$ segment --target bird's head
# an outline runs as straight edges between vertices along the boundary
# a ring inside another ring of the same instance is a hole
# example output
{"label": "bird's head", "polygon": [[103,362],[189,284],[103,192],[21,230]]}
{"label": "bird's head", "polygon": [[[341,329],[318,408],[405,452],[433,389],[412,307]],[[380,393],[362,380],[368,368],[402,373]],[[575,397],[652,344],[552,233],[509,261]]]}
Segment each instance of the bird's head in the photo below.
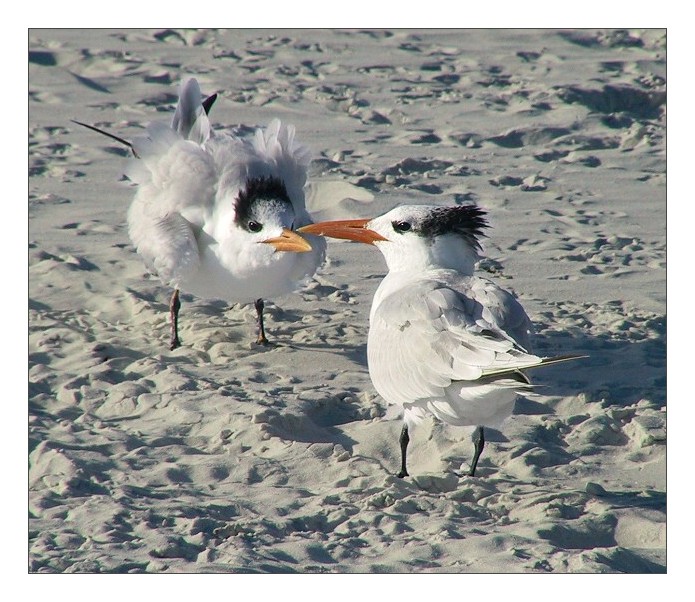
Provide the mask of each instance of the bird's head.
{"label": "bird's head", "polygon": [[455,269],[465,273],[472,272],[474,263],[479,259],[480,245],[479,239],[484,235],[482,230],[488,226],[485,216],[485,211],[473,205],[448,206],[404,205],[395,208],[377,218],[320,222],[299,228],[300,232],[356,241],[375,245],[383,253],[390,271],[411,270],[421,270],[431,268],[442,268]]}
{"label": "bird's head", "polygon": [[270,245],[277,251],[301,253],[311,251],[311,245],[301,236],[293,230],[295,215],[292,203],[282,180],[271,176],[261,176],[248,179],[236,198],[234,206],[234,226],[244,233],[252,242]]}

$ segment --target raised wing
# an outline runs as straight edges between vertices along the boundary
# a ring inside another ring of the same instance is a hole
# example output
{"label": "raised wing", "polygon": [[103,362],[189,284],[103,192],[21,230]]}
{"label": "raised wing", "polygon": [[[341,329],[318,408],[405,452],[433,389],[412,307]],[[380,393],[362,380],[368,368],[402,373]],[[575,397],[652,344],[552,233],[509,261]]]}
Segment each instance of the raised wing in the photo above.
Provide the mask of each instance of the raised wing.
{"label": "raised wing", "polygon": [[131,162],[127,175],[139,187],[128,214],[129,232],[134,244],[148,266],[164,281],[176,286],[181,278],[198,266],[201,230],[207,216],[214,210],[218,178],[215,159],[205,146],[211,135],[207,112],[215,98],[206,100],[204,106],[197,81],[189,78],[183,85],[175,114],[171,124],[155,123],[148,126],[146,135],[133,140],[132,147],[137,158]]}
{"label": "raised wing", "polygon": [[[172,128],[184,138],[202,145],[208,140],[211,134],[211,127],[207,115],[209,107],[204,106],[202,96],[197,79],[191,78],[182,83],[178,104],[172,122]],[[215,97],[209,97],[205,102],[214,102]]]}
{"label": "raised wing", "polygon": [[211,129],[207,113],[215,99],[216,94],[203,101],[197,80],[191,77],[182,84],[179,98],[174,116],[170,124],[159,122],[152,123],[147,127],[146,135],[133,140],[131,146],[137,159],[131,161],[126,175],[140,187],[133,203],[141,203],[146,206],[140,213],[151,217],[155,221],[167,218],[170,213],[178,212],[187,220],[196,225],[202,225],[203,215],[213,207],[217,182],[217,172],[214,158],[204,145],[211,137]]}

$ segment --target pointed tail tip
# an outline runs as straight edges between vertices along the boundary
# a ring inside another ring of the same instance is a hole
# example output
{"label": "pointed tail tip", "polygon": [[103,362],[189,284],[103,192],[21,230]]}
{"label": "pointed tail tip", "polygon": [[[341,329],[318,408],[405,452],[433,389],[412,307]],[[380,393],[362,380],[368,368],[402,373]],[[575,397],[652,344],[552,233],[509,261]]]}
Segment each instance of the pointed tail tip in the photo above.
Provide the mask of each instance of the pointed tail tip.
{"label": "pointed tail tip", "polygon": [[565,354],[561,355],[543,358],[540,365],[547,365],[569,361],[589,358],[590,356],[587,354]]}
{"label": "pointed tail tip", "polygon": [[76,124],[89,129],[102,135],[112,139],[130,148],[133,153],[136,158],[137,154],[134,149],[132,143],[126,140],[108,132],[97,127],[74,119],[70,119],[70,121]]}
{"label": "pointed tail tip", "polygon": [[202,105],[206,115],[209,115],[209,113],[218,96],[217,93],[213,93],[213,94],[207,97],[202,103]]}

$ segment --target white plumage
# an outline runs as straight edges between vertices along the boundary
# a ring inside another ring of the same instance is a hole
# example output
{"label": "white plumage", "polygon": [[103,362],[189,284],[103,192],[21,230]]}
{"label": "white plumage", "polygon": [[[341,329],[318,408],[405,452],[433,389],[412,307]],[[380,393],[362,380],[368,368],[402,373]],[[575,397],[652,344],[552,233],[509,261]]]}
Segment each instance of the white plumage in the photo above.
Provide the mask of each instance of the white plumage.
{"label": "white plumage", "polygon": [[296,141],[294,128],[274,119],[265,130],[259,129],[249,139],[212,131],[207,113],[215,97],[203,100],[197,80],[190,78],[182,84],[178,105],[171,124],[155,123],[147,128],[146,135],[129,143],[103,131],[97,130],[130,146],[135,156],[127,172],[128,178],[137,185],[137,191],[128,213],[129,234],[136,249],[150,269],[166,284],[174,288],[171,304],[172,327],[171,348],[179,346],[178,327],[179,290],[204,298],[218,298],[231,302],[255,302],[259,320],[259,343],[267,343],[263,326],[263,299],[292,291],[315,272],[325,257],[325,240],[311,236],[310,244],[295,232],[296,228],[313,222],[305,207],[304,188],[311,156],[307,148]]}
{"label": "white plumage", "polygon": [[399,476],[407,476],[406,452],[410,429],[429,414],[450,425],[478,427],[474,435],[476,450],[469,474],[473,475],[484,444],[484,427],[499,427],[512,412],[517,395],[527,389],[531,383],[521,370],[566,360],[572,357],[542,358],[532,354],[530,348],[531,322],[515,297],[492,282],[473,274],[480,248],[478,241],[487,225],[482,209],[472,206],[402,206],[371,220],[350,220],[320,223],[301,228],[301,232],[354,240],[374,244],[383,254],[389,270],[375,293],[371,310],[368,343],[369,373],[375,388],[386,401],[402,408],[404,423],[401,438],[402,464]]}

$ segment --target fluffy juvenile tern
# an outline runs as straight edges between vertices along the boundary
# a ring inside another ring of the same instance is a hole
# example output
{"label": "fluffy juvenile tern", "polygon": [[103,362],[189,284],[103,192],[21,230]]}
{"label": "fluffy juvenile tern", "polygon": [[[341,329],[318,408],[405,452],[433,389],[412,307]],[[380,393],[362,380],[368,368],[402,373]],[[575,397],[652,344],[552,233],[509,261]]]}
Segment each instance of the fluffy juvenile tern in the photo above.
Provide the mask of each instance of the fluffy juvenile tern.
{"label": "fluffy juvenile tern", "polygon": [[295,232],[296,228],[312,222],[305,206],[304,188],[310,157],[308,149],[296,141],[294,128],[274,119],[266,129],[256,129],[254,137],[244,138],[212,131],[207,115],[217,95],[203,99],[198,82],[192,78],[182,84],[178,103],[171,124],[155,123],[148,126],[145,136],[130,142],[88,124],[76,122],[127,145],[135,157],[126,175],[138,188],[128,213],[129,235],[136,249],[150,270],[174,290],[170,302],[171,328],[170,349],[179,347],[178,319],[180,290],[202,298],[218,298],[231,302],[254,302],[258,319],[258,344],[267,344],[263,319],[263,299],[295,290],[303,280],[313,275],[325,256],[325,239],[310,236],[311,244]]}
{"label": "fluffy juvenile tern", "polygon": [[487,225],[484,211],[476,206],[411,206],[398,207],[376,218],[322,222],[300,228],[300,232],[374,244],[385,257],[388,272],[376,291],[371,309],[368,339],[368,363],[370,376],[377,391],[388,403],[400,406],[404,422],[400,436],[401,466],[398,477],[407,477],[406,456],[410,429],[429,414],[450,425],[476,427],[473,434],[474,454],[468,475],[473,476],[485,442],[484,427],[498,428],[512,412],[517,395],[529,390],[531,384],[524,370],[573,359],[580,356],[539,357],[530,352],[531,323],[523,308],[514,296],[490,281],[474,274],[474,265],[480,258],[480,240]]}

